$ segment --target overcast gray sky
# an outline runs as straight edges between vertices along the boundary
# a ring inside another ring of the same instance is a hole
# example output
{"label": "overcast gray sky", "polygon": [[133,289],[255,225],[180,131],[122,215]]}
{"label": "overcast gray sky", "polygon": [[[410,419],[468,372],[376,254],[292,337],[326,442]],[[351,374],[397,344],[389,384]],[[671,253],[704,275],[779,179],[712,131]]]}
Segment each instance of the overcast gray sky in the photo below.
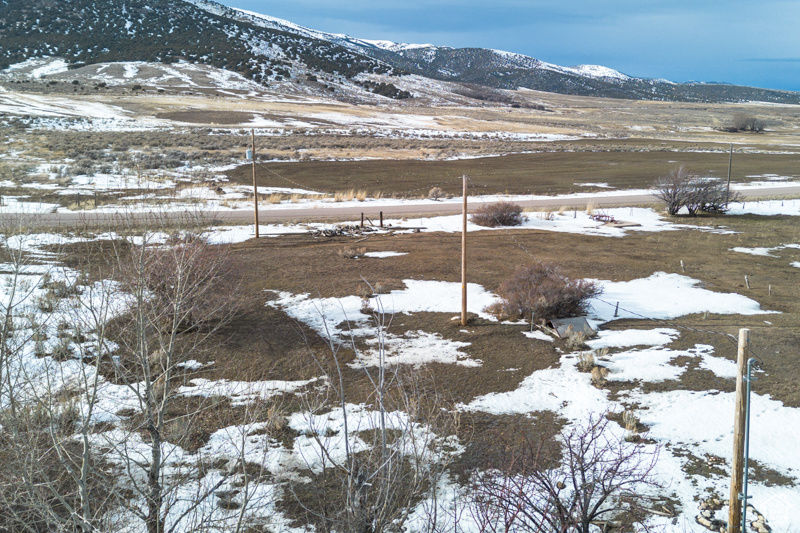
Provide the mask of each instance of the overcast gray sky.
{"label": "overcast gray sky", "polygon": [[521,53],[558,65],[599,64],[638,77],[664,78],[675,81],[713,81],[787,90],[800,90],[800,0],[790,0],[495,0],[269,0],[222,0],[223,4],[281,18],[311,28],[332,33],[344,33],[354,37],[412,43],[430,43],[443,46],[492,48]]}

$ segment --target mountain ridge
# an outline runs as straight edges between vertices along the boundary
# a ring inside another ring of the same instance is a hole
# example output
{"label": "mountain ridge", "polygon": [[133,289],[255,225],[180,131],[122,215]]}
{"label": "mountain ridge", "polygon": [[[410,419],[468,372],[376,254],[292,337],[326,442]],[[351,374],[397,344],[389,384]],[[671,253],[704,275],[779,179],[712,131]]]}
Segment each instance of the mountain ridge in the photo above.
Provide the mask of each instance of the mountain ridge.
{"label": "mountain ridge", "polygon": [[402,76],[411,73],[435,80],[478,85],[505,90],[528,89],[572,95],[647,100],[710,102],[758,101],[800,104],[800,93],[713,83],[677,83],[665,80],[637,78],[603,66],[591,65],[563,67],[518,53],[480,48],[456,48],[362,39],[314,30],[274,17],[226,6],[209,0],[75,0],[0,0],[0,69],[36,57],[63,57],[73,68],[87,64],[120,61],[146,61],[168,63],[183,61],[203,64],[235,72],[264,85],[286,81],[317,84],[319,91],[328,91],[335,97],[346,97],[350,87],[397,99],[414,96],[402,88]]}

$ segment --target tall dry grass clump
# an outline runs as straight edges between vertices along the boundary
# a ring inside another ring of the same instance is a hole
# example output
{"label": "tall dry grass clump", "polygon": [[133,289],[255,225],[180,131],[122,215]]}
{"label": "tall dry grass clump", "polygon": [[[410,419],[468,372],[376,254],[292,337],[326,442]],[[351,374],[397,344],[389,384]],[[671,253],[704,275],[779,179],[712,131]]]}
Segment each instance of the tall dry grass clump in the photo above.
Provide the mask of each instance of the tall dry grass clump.
{"label": "tall dry grass clump", "polygon": [[339,250],[337,254],[341,257],[349,259],[356,259],[363,256],[366,252],[366,247],[353,248],[349,247],[344,248]]}
{"label": "tall dry grass clump", "polygon": [[582,352],[580,355],[579,361],[577,366],[579,371],[584,372],[590,372],[595,365],[595,358],[593,352]]}
{"label": "tall dry grass clump", "polygon": [[635,441],[639,439],[638,425],[639,421],[633,410],[625,410],[622,416],[624,425],[626,430],[625,440],[629,442]]}
{"label": "tall dry grass clump", "polygon": [[365,201],[367,197],[367,190],[359,190],[351,189],[344,191],[338,191],[334,193],[334,201],[337,202],[356,200],[359,201]]}
{"label": "tall dry grass clump", "polygon": [[428,196],[428,198],[436,200],[436,199],[440,199],[444,197],[445,195],[444,190],[439,187],[434,187],[429,191]]}

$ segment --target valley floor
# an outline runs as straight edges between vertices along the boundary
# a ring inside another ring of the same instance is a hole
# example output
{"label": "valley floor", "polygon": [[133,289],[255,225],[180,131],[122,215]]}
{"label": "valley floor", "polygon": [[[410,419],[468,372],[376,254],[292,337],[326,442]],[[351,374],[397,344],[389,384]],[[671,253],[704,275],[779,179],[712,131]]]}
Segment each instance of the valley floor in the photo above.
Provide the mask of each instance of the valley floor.
{"label": "valley floor", "polygon": [[[394,517],[408,531],[486,531],[473,483],[537,446],[552,473],[562,466],[564,435],[607,417],[604,439],[655,456],[651,484],[632,487],[649,502],[645,523],[668,532],[705,531],[696,520],[702,501],[722,500],[712,519],[727,520],[738,332],[747,327],[758,364],[752,395],[750,502],[774,531],[800,531],[800,463],[794,448],[800,437],[798,329],[800,318],[800,199],[769,197],[782,188],[798,187],[800,155],[794,107],[751,104],[724,106],[610,101],[521,92],[550,111],[448,102],[377,106],[257,92],[247,87],[187,87],[173,84],[135,95],[122,84],[105,94],[22,88],[6,78],[0,81],[0,176],[4,331],[0,392],[3,421],[24,419],[44,440],[17,439],[0,454],[0,480],[19,478],[18,464],[42,477],[43,487],[75,487],[75,471],[64,468],[81,443],[96,456],[92,467],[110,496],[97,511],[108,531],[142,531],[148,472],[158,451],[165,497],[159,512],[174,531],[303,531],[336,529],[343,507],[339,473],[360,461],[367,472],[387,434],[399,477],[384,486],[416,487]],[[207,306],[234,297],[236,316],[170,330],[184,357],[159,368],[150,350],[139,367],[132,363],[135,345],[122,325],[180,269],[159,266],[137,305],[128,257],[146,249],[161,259],[196,242],[211,255],[199,255],[206,266],[224,249],[236,286],[208,284]],[[597,331],[596,337],[563,339],[536,324],[500,321],[488,313],[501,283],[524,264],[558,265],[571,280],[594,281],[604,292],[591,300],[587,320]],[[667,217],[651,206],[604,207],[603,198],[636,194],[643,203],[656,178],[683,162],[695,173],[725,179],[731,143],[735,143],[732,178],[735,188],[761,197],[733,204],[725,215]],[[459,208],[462,174],[469,174],[470,202],[551,202],[527,209],[522,226],[490,229],[468,224],[468,325],[452,319],[461,312],[461,217],[447,210]],[[253,239],[254,228],[220,223],[229,212],[250,216],[253,167],[242,159],[256,129],[261,238]],[[741,108],[770,117],[773,125],[764,135],[722,134],[716,127]],[[157,445],[143,423],[152,389],[163,399],[163,442]],[[30,462],[41,445],[65,454]],[[297,208],[320,213],[316,221],[298,221]],[[0,492],[16,506],[30,494]],[[345,222],[319,221],[338,209]],[[61,84],[81,73],[55,73]],[[424,210],[401,218],[393,209]]]}

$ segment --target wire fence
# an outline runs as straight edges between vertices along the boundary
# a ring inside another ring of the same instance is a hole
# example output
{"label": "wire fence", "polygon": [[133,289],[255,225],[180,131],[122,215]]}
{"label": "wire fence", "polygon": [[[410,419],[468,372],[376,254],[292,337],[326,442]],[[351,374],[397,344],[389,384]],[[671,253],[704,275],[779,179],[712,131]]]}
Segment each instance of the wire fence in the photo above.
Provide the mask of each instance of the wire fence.
{"label": "wire fence", "polygon": [[[633,318],[652,322],[675,329],[720,337],[738,346],[738,339],[736,335],[704,328],[695,327],[677,323],[671,320],[649,316],[619,305],[619,302],[611,302],[595,295],[593,299],[616,309]],[[513,241],[515,245],[534,261],[545,269],[550,275],[555,276],[569,286],[578,290],[584,290],[567,278],[554,271],[552,267],[544,262],[533,253],[522,243],[516,237],[509,228],[498,224],[502,231]],[[300,188],[317,194],[328,195],[333,194],[319,190],[281,175],[270,168],[264,163],[257,162],[258,166],[274,176]],[[441,186],[463,181],[464,177],[460,176],[421,187],[417,187],[403,191],[397,191],[393,194],[400,196],[408,195],[419,191],[430,190]],[[467,175],[468,189],[480,194],[480,189],[487,189],[488,185],[479,185],[473,182],[471,178]],[[759,364],[763,364],[763,357],[757,355],[751,343],[750,351],[758,360]]]}
{"label": "wire fence", "polygon": [[[649,316],[622,306],[617,302],[611,302],[599,296],[592,296],[593,299],[618,310],[637,319],[653,322],[661,325],[680,330],[709,335],[717,336],[738,346],[738,336],[723,332],[679,324],[671,320]],[[559,279],[568,286],[586,294],[585,290],[567,277],[563,276],[529,250],[524,244],[519,241],[509,228],[498,224],[500,228],[514,243],[522,251],[551,275]],[[764,361],[763,356],[759,356],[751,343],[749,347],[751,353],[761,366]],[[469,184],[473,190],[478,189],[467,176]]]}

